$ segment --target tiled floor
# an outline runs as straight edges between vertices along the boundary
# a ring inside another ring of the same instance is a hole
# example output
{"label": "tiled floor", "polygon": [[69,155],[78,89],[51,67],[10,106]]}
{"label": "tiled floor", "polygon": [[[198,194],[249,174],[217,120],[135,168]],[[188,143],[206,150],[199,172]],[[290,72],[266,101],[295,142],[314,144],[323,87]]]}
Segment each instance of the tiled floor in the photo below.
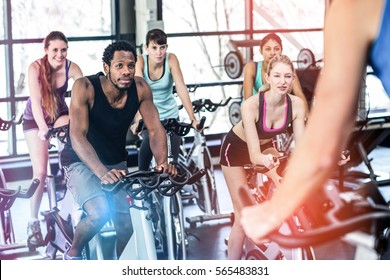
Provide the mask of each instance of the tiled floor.
{"label": "tiled floor", "polygon": [[[231,225],[229,219],[220,219],[222,220],[209,221],[202,223],[198,223],[196,227],[191,227],[186,222],[189,243],[188,248],[188,259],[195,260],[221,260],[226,259],[226,248],[225,239],[228,237]],[[28,214],[28,201],[19,199],[15,202],[12,208],[12,215],[15,229],[16,241],[25,242],[26,234],[26,226]],[[350,259],[353,254],[353,249],[343,243],[337,242],[332,242],[315,248],[317,259]],[[371,163],[375,171],[385,179],[389,178],[390,166],[390,149],[379,147],[372,151],[369,157],[373,159]],[[222,213],[231,213],[232,207],[230,199],[222,173],[220,169],[216,169],[215,173],[218,190],[219,202]],[[4,252],[0,253],[0,259],[41,259],[45,257],[44,248],[39,248],[35,253],[31,253],[25,248]],[[203,214],[195,203],[188,203],[188,201],[183,201],[186,218]],[[386,200],[390,202],[390,187],[383,186],[381,190]],[[28,184],[28,180],[27,181],[13,182],[11,186],[23,185]],[[48,205],[46,197],[43,198],[42,209],[48,209]],[[367,170],[363,164],[355,168],[362,171]]]}

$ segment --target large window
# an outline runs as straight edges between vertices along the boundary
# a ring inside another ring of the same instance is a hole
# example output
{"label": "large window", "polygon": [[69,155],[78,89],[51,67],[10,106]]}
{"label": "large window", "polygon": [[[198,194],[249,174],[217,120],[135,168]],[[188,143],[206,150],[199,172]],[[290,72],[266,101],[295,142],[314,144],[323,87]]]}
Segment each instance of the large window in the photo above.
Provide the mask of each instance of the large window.
{"label": "large window", "polygon": [[163,18],[165,31],[169,33],[196,32],[219,32],[235,30],[245,30],[245,1],[241,0],[228,0],[224,1],[212,0],[198,0],[194,1],[190,0],[167,0],[163,2]]}
{"label": "large window", "polygon": [[[3,98],[5,98],[7,96],[6,85],[7,85],[5,77],[6,77],[6,64],[4,63],[0,63],[0,77],[3,82],[0,83],[0,99]],[[5,55],[5,47],[4,45],[0,45],[0,57],[2,61],[4,61]],[[2,109],[0,112],[4,112]]]}
{"label": "large window", "polygon": [[55,0],[42,0],[38,1],[24,0],[11,0],[12,20],[12,35],[13,39],[25,39],[44,38],[51,30],[58,30],[62,31],[69,37],[78,37],[93,36],[112,35],[111,5],[111,1],[103,0],[69,0],[65,1]]}
{"label": "large window", "polygon": [[[316,59],[321,59],[323,55],[323,44],[322,31],[325,9],[325,0],[317,0],[286,1],[278,0],[261,0],[253,1],[252,15],[245,14],[245,3],[250,1],[234,0],[221,1],[199,0],[195,1],[172,0],[163,2],[163,19],[165,32],[169,34],[169,51],[179,55],[179,59],[183,65],[186,82],[193,83],[218,79],[226,79],[223,62],[224,58],[229,51],[228,40],[259,40],[268,33],[274,31],[282,37],[284,53],[293,60],[297,60],[298,53],[301,49],[308,48],[314,53]],[[253,47],[253,56],[246,56],[245,46],[238,49],[243,55],[244,63],[249,60],[262,60],[258,45]],[[250,15],[253,19],[253,26],[249,30],[245,23]]]}
{"label": "large window", "polygon": [[[242,75],[233,80],[226,73],[225,57],[231,49],[227,46],[230,40],[240,41],[260,39],[267,33],[273,30],[282,37],[284,52],[296,62],[300,49],[309,48],[314,54],[316,59],[321,59],[323,54],[322,30],[326,0],[198,0],[154,0],[162,5],[162,18],[165,31],[168,35],[169,50],[178,56],[186,84],[202,84],[195,93],[191,93],[191,99],[208,98],[217,103],[230,97],[240,99],[241,91]],[[105,46],[120,35],[115,24],[121,21],[112,15],[119,16],[119,11],[113,9],[115,3],[132,5],[136,1],[124,0],[117,1],[99,0],[43,0],[39,1],[23,0],[0,0],[0,60],[5,63],[0,64],[0,118],[7,119],[22,114],[29,94],[27,69],[29,64],[44,55],[42,40],[51,30],[59,30],[65,33],[69,40],[68,58],[78,63],[85,75],[93,74],[102,69],[101,55]],[[27,154],[27,149],[20,124],[8,132],[0,132],[0,158],[17,156]],[[212,126],[208,133],[224,133],[233,125],[229,120],[229,106],[207,114],[208,120],[206,124]],[[258,46],[241,47],[237,49],[242,56],[242,68],[248,60],[262,60]],[[121,10],[122,17],[131,17],[131,12],[125,13]]]}
{"label": "large window", "polygon": [[[251,1],[233,0],[220,1],[216,0],[171,0],[163,2],[163,21],[165,31],[168,35],[168,50],[178,56],[183,73],[184,79],[187,84],[212,84],[217,81],[230,83],[225,86],[200,87],[191,97],[193,99],[208,98],[216,102],[232,97],[240,99],[241,93],[241,86],[230,82],[236,81],[239,85],[243,78],[243,70],[238,78],[233,80],[226,74],[225,56],[232,50],[228,44],[229,40],[237,41],[239,46],[236,51],[242,55],[242,69],[248,60],[258,61],[262,59],[259,49],[259,40],[268,33],[275,31],[283,40],[283,52],[295,62],[295,66],[299,68],[298,55],[302,49],[310,49],[317,61],[323,58],[323,39],[322,29],[324,21],[325,5],[325,0],[256,0],[252,1],[253,6],[249,7]],[[207,119],[211,121],[212,125],[208,133],[216,133],[225,132],[231,127],[229,107],[207,114]],[[253,41],[254,46],[240,46],[245,41]]]}
{"label": "large window", "polygon": [[[103,70],[101,59],[104,48],[115,38],[114,31],[112,1],[102,0],[70,0],[66,1],[54,0],[31,1],[27,0],[16,0],[10,1],[0,0],[0,59],[6,63],[0,63],[0,117],[5,120],[9,120],[14,116],[18,117],[23,113],[27,99],[30,95],[28,85],[28,75],[27,70],[30,63],[44,56],[43,43],[43,38],[50,32],[54,30],[62,31],[69,39],[69,45],[68,58],[78,64],[86,76]],[[21,125],[19,125],[6,132],[0,132],[0,157],[5,157],[21,155],[28,153]],[[8,10],[12,11],[10,15],[6,15]],[[69,83],[69,91],[73,83]]]}
{"label": "large window", "polygon": [[[5,21],[5,11],[4,2],[2,1],[0,1],[0,23],[4,23]],[[5,28],[3,27],[4,28],[0,28],[0,40],[2,40],[6,37],[4,35],[5,33]]]}

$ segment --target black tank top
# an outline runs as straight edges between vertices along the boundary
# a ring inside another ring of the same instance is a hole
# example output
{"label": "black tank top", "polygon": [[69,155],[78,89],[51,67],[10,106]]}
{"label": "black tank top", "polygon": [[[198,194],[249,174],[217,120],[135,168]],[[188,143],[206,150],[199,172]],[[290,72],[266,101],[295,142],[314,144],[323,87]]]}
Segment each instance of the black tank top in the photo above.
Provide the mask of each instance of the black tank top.
{"label": "black tank top", "polygon": [[[126,144],[126,136],[130,125],[135,115],[139,108],[139,101],[136,86],[134,80],[128,91],[128,96],[124,108],[120,109],[116,109],[111,107],[102,89],[99,77],[105,75],[100,71],[97,75],[87,76],[94,88],[94,103],[89,112],[89,127],[87,135],[88,140],[94,148],[97,153],[99,158],[103,164],[108,165],[116,164],[127,160],[127,152],[125,148]],[[68,165],[71,163],[81,161],[71,147],[70,137],[67,142],[61,156],[64,165]]]}
{"label": "black tank top", "polygon": [[264,140],[273,138],[274,136],[287,132],[290,128],[291,130],[292,122],[292,109],[291,100],[289,96],[290,95],[286,95],[287,101],[287,105],[285,115],[285,119],[284,123],[282,127],[278,128],[271,129],[266,127],[266,125],[264,121],[265,115],[266,101],[264,97],[266,95],[262,92],[258,94],[259,96],[259,118],[256,124],[257,133],[260,140]]}

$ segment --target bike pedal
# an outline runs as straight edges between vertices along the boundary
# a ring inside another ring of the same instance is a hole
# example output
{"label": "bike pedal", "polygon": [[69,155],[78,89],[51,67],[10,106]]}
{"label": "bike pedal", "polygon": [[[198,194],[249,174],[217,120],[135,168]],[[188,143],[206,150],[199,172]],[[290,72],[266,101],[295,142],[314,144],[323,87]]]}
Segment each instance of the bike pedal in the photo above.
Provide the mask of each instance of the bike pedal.
{"label": "bike pedal", "polygon": [[43,210],[45,211],[40,211],[40,216],[41,214],[44,218],[51,213],[50,212],[49,210]]}

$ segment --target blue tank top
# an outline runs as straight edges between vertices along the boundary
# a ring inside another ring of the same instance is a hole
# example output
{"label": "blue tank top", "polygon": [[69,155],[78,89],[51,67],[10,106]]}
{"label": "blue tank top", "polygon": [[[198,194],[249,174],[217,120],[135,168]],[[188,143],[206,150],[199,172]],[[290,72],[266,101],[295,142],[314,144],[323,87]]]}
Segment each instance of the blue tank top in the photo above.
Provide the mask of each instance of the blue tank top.
{"label": "blue tank top", "polygon": [[162,76],[157,80],[151,80],[149,75],[148,62],[149,56],[145,54],[143,55],[144,61],[144,67],[143,74],[144,78],[147,82],[151,88],[153,95],[153,101],[159,113],[160,121],[168,118],[178,118],[179,113],[176,101],[173,94],[173,78],[169,69],[168,61],[169,53],[167,53],[164,63],[164,67]]}
{"label": "blue tank top", "polygon": [[253,95],[257,94],[258,90],[263,86],[262,75],[262,67],[263,61],[258,61],[260,62],[255,62],[255,78],[253,90]]}
{"label": "blue tank top", "polygon": [[374,74],[380,79],[382,83],[384,88],[390,98],[390,61],[388,51],[390,44],[390,1],[384,0],[384,7],[382,15],[380,27],[378,35],[371,48],[369,54],[369,64],[372,66]]}
{"label": "blue tank top", "polygon": [[[126,150],[126,136],[130,125],[140,105],[135,81],[133,81],[128,90],[128,94],[125,106],[121,109],[113,108],[109,103],[103,91],[99,77],[104,75],[101,71],[95,75],[87,76],[94,88],[94,102],[93,106],[89,111],[89,127],[86,137],[95,150],[101,162],[106,165],[112,165],[117,164],[126,160],[128,154]],[[70,137],[68,135],[66,144],[61,154],[61,160],[63,165],[68,165],[72,163],[81,161],[72,148]]]}
{"label": "blue tank top", "polygon": [[[66,78],[64,85],[56,89],[55,94],[57,94],[59,98],[58,109],[59,116],[63,115],[64,114],[68,114],[69,110],[65,100],[65,96],[68,88],[69,70],[71,65],[71,61],[67,60],[66,59],[66,64],[65,68]],[[32,109],[31,100],[30,96],[27,101],[27,104],[23,114],[23,118],[27,120],[34,120]],[[45,111],[43,111],[45,120],[48,121],[47,115]],[[39,62],[35,61],[39,66],[40,66]]]}
{"label": "blue tank top", "polygon": [[290,127],[291,129],[292,123],[292,106],[290,96],[286,95],[287,104],[284,119],[284,123],[281,127],[272,129],[267,127],[265,122],[266,114],[266,104],[265,95],[262,91],[258,94],[259,96],[259,118],[256,124],[257,133],[260,140],[265,140],[270,139],[277,135],[287,132]]}

